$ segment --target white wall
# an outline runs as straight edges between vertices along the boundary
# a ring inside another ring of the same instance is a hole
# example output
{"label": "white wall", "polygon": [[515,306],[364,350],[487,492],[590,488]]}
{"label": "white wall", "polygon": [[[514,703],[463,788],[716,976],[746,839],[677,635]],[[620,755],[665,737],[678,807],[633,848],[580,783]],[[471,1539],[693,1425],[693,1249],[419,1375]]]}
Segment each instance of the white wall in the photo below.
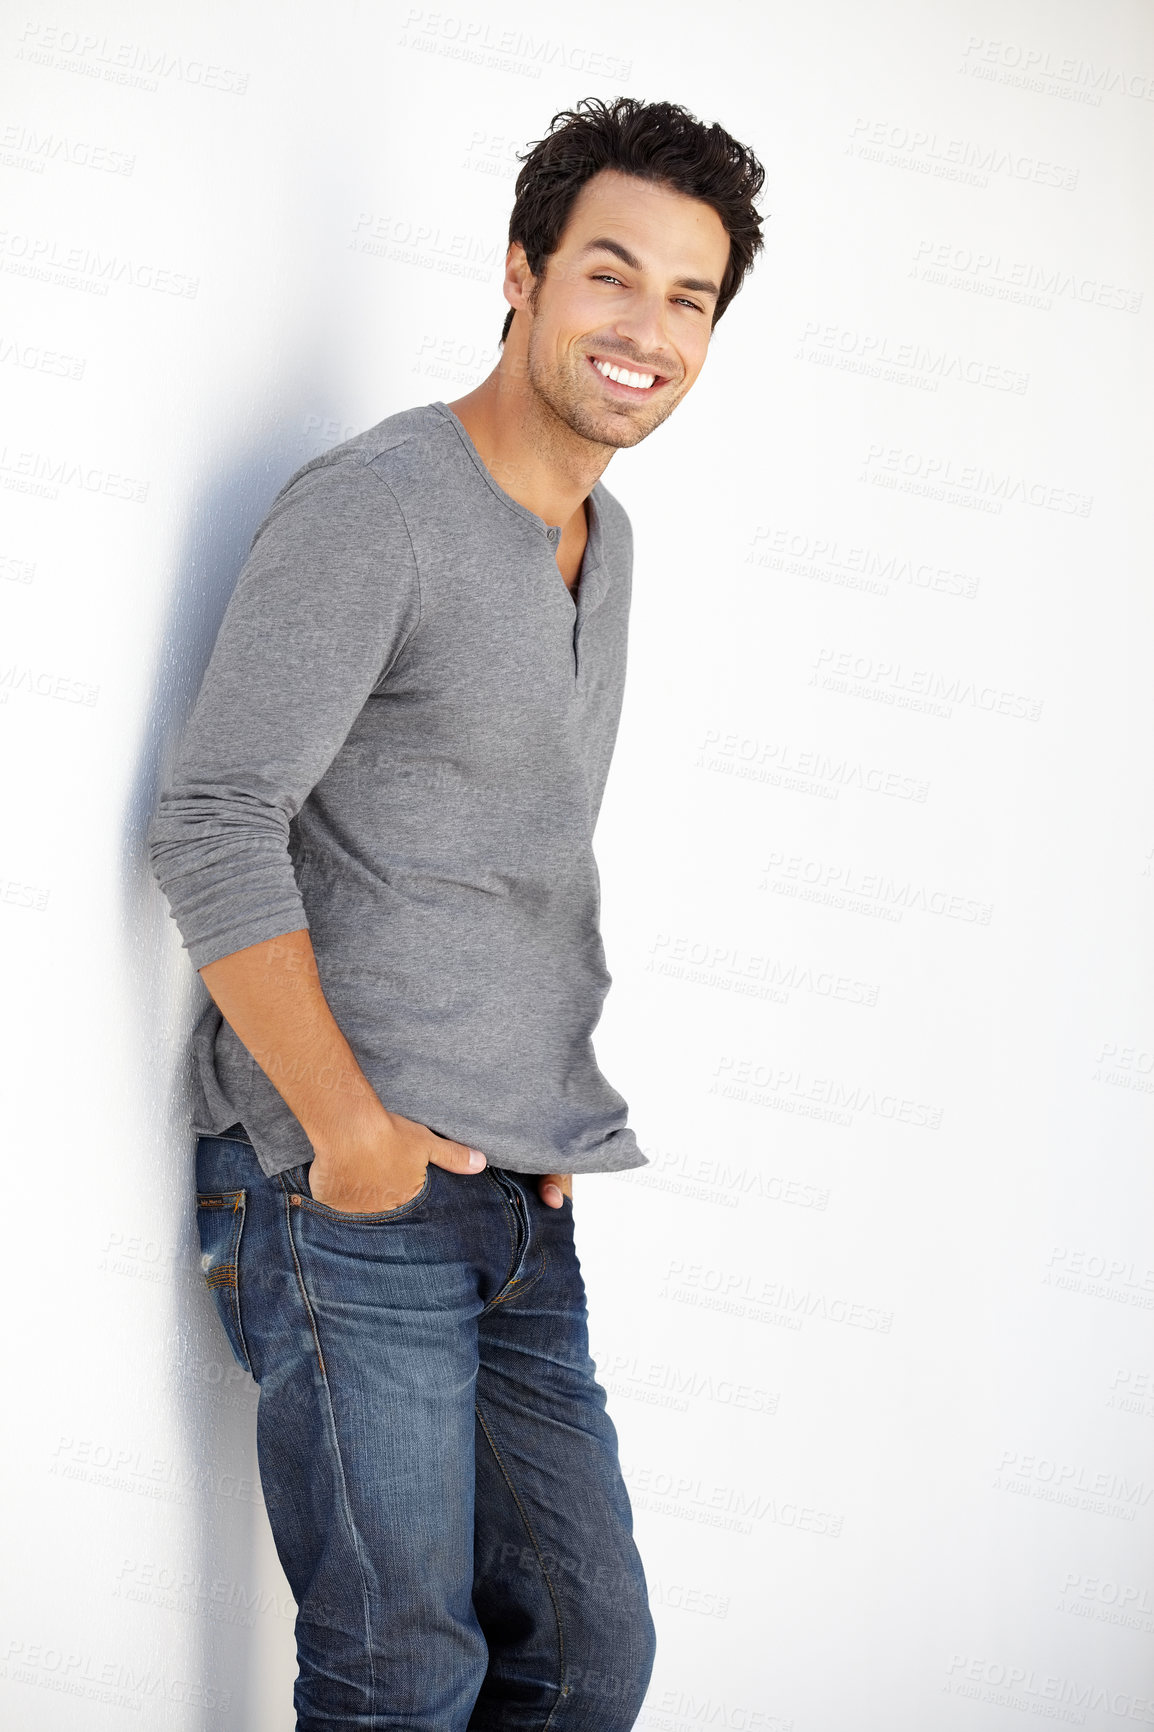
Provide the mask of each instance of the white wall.
{"label": "white wall", "polygon": [[767,164],[767,254],[719,327],[703,379],[670,423],[605,475],[632,513],[638,546],[627,702],[598,838],[612,988],[598,1046],[653,1164],[637,1174],[577,1181],[579,1244],[659,1628],[660,1651],[642,1726],[786,1732],[975,1732],[1044,1719],[1102,1730],[1154,1723],[1154,1297],[1149,1140],[1154,1044],[1151,996],[1150,186],[1154,21],[1138,0],[671,5],[387,4],[24,4],[0,25],[5,82],[0,583],[8,621],[0,669],[8,780],[0,907],[6,966],[9,1393],[0,1721],[23,1732],[126,1727],[288,1732],[293,1608],[267,1533],[252,1448],[254,1392],[230,1360],[196,1267],[182,1044],[201,993],[143,858],[142,833],[249,537],[282,480],[309,455],[403,407],[463,393],[494,364],[515,150],[585,94],[677,99],[751,143]]}

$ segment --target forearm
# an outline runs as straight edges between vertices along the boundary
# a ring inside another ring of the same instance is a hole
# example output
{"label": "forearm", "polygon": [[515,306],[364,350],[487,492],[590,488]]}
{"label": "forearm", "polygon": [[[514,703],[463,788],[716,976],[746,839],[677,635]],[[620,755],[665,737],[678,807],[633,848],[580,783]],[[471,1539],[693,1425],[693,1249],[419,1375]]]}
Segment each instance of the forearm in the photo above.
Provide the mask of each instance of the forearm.
{"label": "forearm", "polygon": [[389,1116],[360,1067],[324,996],[309,932],[303,929],[241,949],[202,967],[199,972],[222,1015],[298,1119],[316,1152],[338,1151],[345,1142],[370,1128],[381,1129]]}

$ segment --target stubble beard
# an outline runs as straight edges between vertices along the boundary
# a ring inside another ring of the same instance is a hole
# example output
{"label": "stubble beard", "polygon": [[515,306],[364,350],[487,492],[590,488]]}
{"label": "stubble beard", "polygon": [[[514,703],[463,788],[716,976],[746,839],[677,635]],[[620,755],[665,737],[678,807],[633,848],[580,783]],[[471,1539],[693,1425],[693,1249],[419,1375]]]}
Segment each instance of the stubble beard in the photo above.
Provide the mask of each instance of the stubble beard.
{"label": "stubble beard", "polygon": [[633,447],[651,433],[671,412],[679,399],[668,386],[662,387],[662,406],[656,414],[650,409],[616,412],[611,408],[597,409],[590,401],[590,393],[597,388],[594,382],[584,384],[582,374],[591,368],[584,354],[575,351],[571,366],[581,370],[576,376],[564,367],[549,369],[542,361],[534,322],[528,333],[526,372],[531,393],[539,402],[539,420],[546,423],[551,415],[572,433],[594,445],[615,450]]}

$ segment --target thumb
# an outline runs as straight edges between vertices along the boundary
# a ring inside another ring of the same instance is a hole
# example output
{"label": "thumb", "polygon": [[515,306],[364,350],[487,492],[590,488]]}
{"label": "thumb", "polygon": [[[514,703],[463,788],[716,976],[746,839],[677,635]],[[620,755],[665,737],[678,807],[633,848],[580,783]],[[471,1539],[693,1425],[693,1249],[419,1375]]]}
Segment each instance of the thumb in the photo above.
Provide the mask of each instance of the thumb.
{"label": "thumb", "polygon": [[487,1164],[487,1159],[481,1151],[438,1135],[438,1139],[430,1155],[430,1161],[448,1170],[465,1174],[480,1172]]}

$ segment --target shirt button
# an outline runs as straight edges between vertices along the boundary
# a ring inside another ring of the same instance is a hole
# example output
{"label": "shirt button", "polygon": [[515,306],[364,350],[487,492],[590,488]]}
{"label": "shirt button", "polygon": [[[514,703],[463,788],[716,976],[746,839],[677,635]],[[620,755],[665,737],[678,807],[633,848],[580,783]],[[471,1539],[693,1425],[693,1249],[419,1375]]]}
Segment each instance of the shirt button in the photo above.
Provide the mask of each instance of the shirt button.
{"label": "shirt button", "polygon": [[558,530],[555,528],[549,528],[547,532],[548,539],[551,541],[556,541],[558,537]]}

